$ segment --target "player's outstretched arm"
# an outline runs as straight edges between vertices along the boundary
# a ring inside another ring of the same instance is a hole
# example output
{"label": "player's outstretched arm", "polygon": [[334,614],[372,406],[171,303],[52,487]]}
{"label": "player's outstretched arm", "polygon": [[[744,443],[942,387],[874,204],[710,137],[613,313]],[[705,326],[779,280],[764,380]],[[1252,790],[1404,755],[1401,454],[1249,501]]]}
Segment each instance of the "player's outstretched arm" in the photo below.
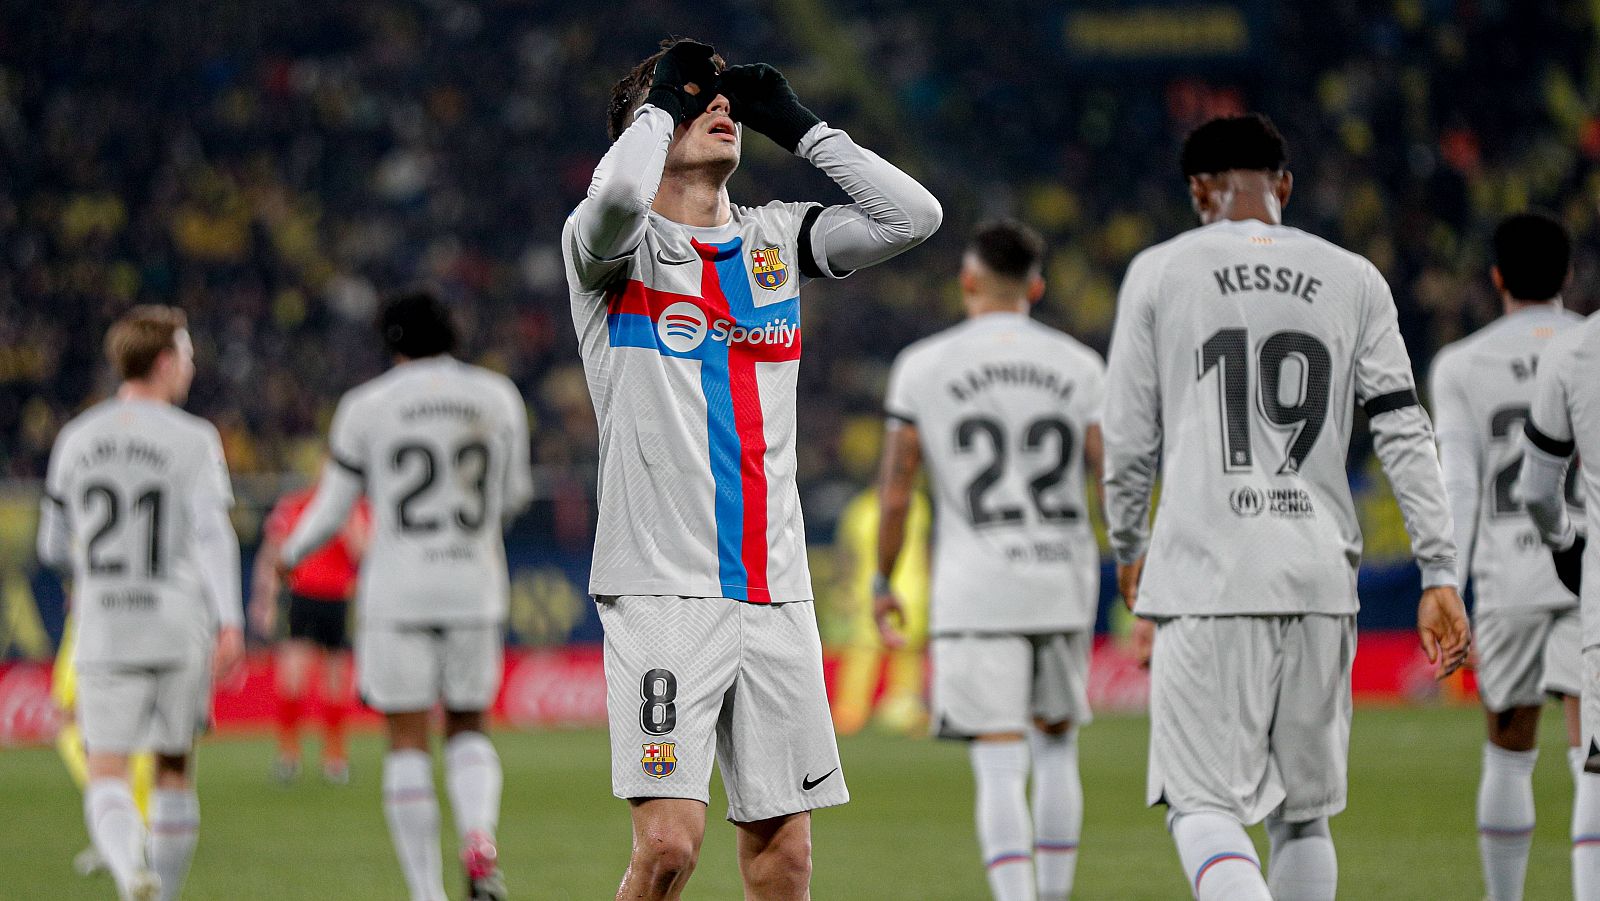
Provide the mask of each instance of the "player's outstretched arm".
{"label": "player's outstretched arm", "polygon": [[1430,380],[1430,394],[1433,406],[1433,417],[1446,492],[1454,525],[1454,537],[1457,554],[1458,586],[1467,584],[1479,515],[1480,484],[1483,450],[1478,429],[1473,426],[1471,409],[1458,361],[1447,350],[1436,358]]}
{"label": "player's outstretched arm", "polygon": [[36,545],[38,557],[41,563],[53,569],[64,572],[69,568],[71,539],[68,519],[64,501],[48,491],[41,497]]}
{"label": "player's outstretched arm", "polygon": [[1126,602],[1132,607],[1133,597],[1128,591],[1128,577],[1136,584],[1148,543],[1151,498],[1163,438],[1158,373],[1155,357],[1151,296],[1159,280],[1148,257],[1140,256],[1132,262],[1119,294],[1117,313],[1109,355],[1101,430],[1103,438],[1103,497],[1109,541],[1119,568],[1119,580]]}
{"label": "player's outstretched arm", "polygon": [[1452,518],[1431,421],[1417,398],[1410,359],[1399,332],[1397,312],[1389,288],[1375,267],[1368,267],[1366,300],[1368,307],[1354,366],[1355,394],[1368,416],[1375,449],[1402,512],[1424,588],[1458,585],[1457,556]]}
{"label": "player's outstretched arm", "polygon": [[[685,40],[672,46],[657,64],[651,89],[628,128],[620,135],[595,170],[586,197],[573,216],[572,238],[578,243],[579,259],[613,261],[631,254],[644,239],[648,214],[660,183],[671,139],[678,124],[701,113],[714,95],[717,74],[712,63],[713,48]],[[595,278],[602,281],[606,272],[600,272]]]}
{"label": "player's outstretched arm", "polygon": [[63,483],[64,454],[62,450],[62,438],[58,437],[48,464],[45,486],[41,496],[36,547],[40,563],[64,573],[70,568],[71,538],[70,521]]}
{"label": "player's outstretched arm", "polygon": [[364,483],[358,475],[336,460],[330,460],[325,465],[314,496],[289,538],[284,541],[279,560],[279,570],[291,569],[339,534],[363,491]]}
{"label": "player's outstretched arm", "polygon": [[1516,489],[1546,544],[1550,547],[1557,574],[1564,585],[1575,594],[1580,591],[1582,563],[1586,541],[1568,514],[1563,488],[1567,471],[1575,448],[1572,438],[1571,422],[1559,351],[1546,353],[1545,365],[1540,368],[1534,402],[1524,428],[1523,447],[1523,464]]}
{"label": "player's outstretched arm", "polygon": [[817,166],[845,191],[855,203],[824,209],[810,228],[812,255],[825,274],[840,276],[884,261],[924,241],[934,233],[942,222],[942,208],[937,199],[911,176],[874,153],[856,144],[846,132],[829,126],[801,104],[784,76],[769,64],[759,63],[728,68],[721,74],[720,91],[729,98],[733,118]]}
{"label": "player's outstretched arm", "polygon": [[904,420],[892,419],[887,429],[879,479],[878,494],[880,509],[876,576],[874,580],[874,617],[882,639],[888,648],[904,647],[905,639],[900,630],[904,625],[904,607],[890,586],[890,579],[897,565],[905,539],[906,524],[915,488],[915,481],[921,466],[920,438],[916,426]]}
{"label": "player's outstretched arm", "polygon": [[195,564],[218,629],[213,659],[213,675],[220,682],[231,681],[242,661],[244,651],[241,565],[238,539],[229,516],[233,495],[220,440],[213,429],[208,438],[206,473],[196,481],[190,496],[190,518]]}

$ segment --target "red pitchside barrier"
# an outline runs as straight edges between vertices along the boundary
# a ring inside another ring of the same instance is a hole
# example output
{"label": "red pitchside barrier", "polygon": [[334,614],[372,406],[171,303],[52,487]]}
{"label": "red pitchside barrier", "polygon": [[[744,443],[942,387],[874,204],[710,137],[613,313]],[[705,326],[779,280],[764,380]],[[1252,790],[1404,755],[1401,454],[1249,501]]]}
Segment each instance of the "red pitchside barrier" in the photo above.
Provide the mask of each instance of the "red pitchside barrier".
{"label": "red pitchside barrier", "polygon": [[[605,724],[605,689],[600,648],[592,644],[544,649],[508,648],[502,690],[494,708],[499,722],[514,728],[598,727]],[[1361,703],[1419,703],[1441,700],[1464,702],[1474,697],[1475,687],[1470,673],[1437,683],[1409,632],[1363,632],[1352,678],[1354,696]],[[0,662],[0,748],[49,743],[62,717],[50,695],[50,664],[46,662]],[[218,689],[214,707],[217,729],[226,732],[269,729],[273,721],[273,666],[271,654],[252,655],[244,677]],[[1128,712],[1145,708],[1149,676],[1114,642],[1101,637],[1096,643],[1091,670],[1090,701],[1098,712]],[[365,708],[352,718],[352,725],[375,725],[380,718]],[[837,662],[831,653],[824,663],[830,687]]]}

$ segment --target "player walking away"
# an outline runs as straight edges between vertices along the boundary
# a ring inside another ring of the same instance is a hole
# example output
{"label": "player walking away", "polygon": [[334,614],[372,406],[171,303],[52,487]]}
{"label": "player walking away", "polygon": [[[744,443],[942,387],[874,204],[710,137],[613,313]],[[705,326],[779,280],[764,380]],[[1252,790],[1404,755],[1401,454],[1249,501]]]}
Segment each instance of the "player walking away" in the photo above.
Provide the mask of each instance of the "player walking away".
{"label": "player walking away", "polygon": [[501,762],[486,735],[487,715],[499,689],[509,588],[502,529],[532,499],[528,429],[525,404],[509,379],[452,358],[457,333],[446,309],[431,293],[412,293],[389,300],[381,312],[378,331],[395,364],[388,372],[344,394],[329,431],[330,457],[310,506],[281,549],[281,566],[293,569],[339,533],[363,494],[371,503],[372,529],[358,583],[357,675],[362,698],[386,717],[389,748],[383,771],[384,810],[413,901],[444,900],[438,805],[433,782],[427,718],[438,702],[445,708],[445,774],[471,899],[506,897],[495,842],[502,783]]}
{"label": "player walking away", "polygon": [[[694,866],[703,832],[713,751],[722,768],[747,896],[768,899],[806,898],[810,872],[810,810],[847,801],[825,690],[795,473],[796,384],[801,346],[800,286],[805,279],[836,277],[886,260],[930,236],[943,215],[936,200],[914,180],[803,108],[781,73],[764,63],[726,68],[710,47],[689,41],[669,42],[616,85],[608,112],[613,145],[597,168],[587,196],[569,219],[562,237],[573,315],[600,429],[599,518],[590,586],[604,627],[614,793],[630,801],[635,840],[619,899],[678,898]],[[821,168],[855,201],[842,206],[774,202],[758,208],[730,204],[726,189],[748,128]]]}
{"label": "player walking away", "polygon": [[[51,566],[72,566],[78,635],[74,661],[78,679],[77,718],[88,753],[85,815],[91,837],[125,900],[178,898],[198,839],[199,807],[189,770],[195,738],[209,719],[212,677],[227,681],[243,658],[239,547],[227,512],[234,501],[218,432],[211,424],[180,410],[194,376],[193,349],[183,312],[174,308],[142,305],[127,312],[108,332],[105,349],[122,380],[116,396],[87,410],[64,426],[50,457],[38,539],[40,559]],[[129,758],[143,749],[155,751],[157,772],[148,832],[129,789]]]}
{"label": "player walking away", "polygon": [[[1578,901],[1600,901],[1600,562],[1569,514],[1570,488],[1563,492],[1563,477],[1574,454],[1587,461],[1600,460],[1600,335],[1600,317],[1592,316],[1559,336],[1541,358],[1531,410],[1524,426],[1524,462],[1517,493],[1553,554],[1556,574],[1568,590],[1581,594],[1582,666],[1580,756],[1583,773],[1578,779],[1572,826],[1574,898]],[[1593,511],[1600,502],[1600,466],[1581,467],[1581,492],[1585,508]]]}
{"label": "player walking away", "polygon": [[[885,642],[898,645],[901,605],[888,580],[900,553],[911,493],[923,459],[927,460],[937,523],[930,621],[935,735],[967,740],[976,784],[976,827],[995,901],[1064,901],[1071,893],[1084,803],[1077,762],[1077,728],[1091,720],[1086,686],[1099,586],[1099,553],[1085,505],[1086,468],[1098,492],[1102,447],[1099,423],[1105,365],[1098,354],[1066,335],[1028,318],[1029,307],[1043,295],[1044,241],[1021,223],[1002,221],[981,226],[966,249],[960,279],[967,321],[909,346],[893,364],[886,402],[888,427],[880,479],[881,504],[875,611]],[[1027,793],[1031,758],[1034,794],[1031,815]]]}
{"label": "player walking away", "polygon": [[[1468,655],[1469,627],[1459,596],[1450,515],[1429,419],[1419,404],[1390,289],[1370,261],[1279,222],[1291,189],[1282,138],[1267,119],[1255,115],[1209,121],[1188,135],[1181,161],[1201,227],[1140,253],[1122,285],[1110,357],[1105,421],[1108,519],[1120,589],[1137,614],[1154,620],[1148,802],[1168,805],[1168,823],[1192,890],[1198,899],[1333,899],[1338,871],[1327,819],[1345,807],[1360,534],[1346,476],[1346,451],[1355,404],[1365,407],[1379,458],[1397,497],[1423,577],[1418,619],[1424,653],[1447,674]],[[1271,869],[1264,880],[1245,826],[1265,819],[1271,847]],[[1148,504],[1159,464],[1164,487],[1151,534]]]}
{"label": "player walking away", "polygon": [[[297,779],[300,769],[299,725],[308,699],[312,669],[321,666],[324,684],[321,701],[324,736],[321,769],[324,780],[333,784],[348,784],[349,772],[344,739],[344,720],[353,701],[349,684],[348,602],[355,594],[358,564],[370,531],[370,509],[364,498],[354,508],[337,537],[305,559],[289,573],[287,589],[287,637],[275,651],[278,747],[272,776],[283,784]],[[303,515],[314,494],[314,487],[288,493],[278,501],[266,520],[254,563],[249,617],[258,634],[271,638],[275,629],[280,587],[277,570],[281,547]]]}
{"label": "player walking away", "polygon": [[1474,631],[1478,650],[1479,693],[1487,713],[1488,732],[1477,804],[1480,856],[1489,897],[1495,901],[1520,901],[1535,820],[1533,778],[1540,707],[1546,694],[1563,699],[1571,746],[1569,756],[1575,780],[1583,767],[1579,744],[1580,634],[1577,598],[1559,583],[1550,560],[1512,489],[1522,462],[1521,433],[1532,399],[1537,362],[1556,336],[1583,320],[1562,308],[1560,294],[1569,274],[1570,241],[1563,226],[1548,217],[1524,213],[1502,221],[1494,235],[1495,263],[1489,274],[1502,300],[1504,317],[1470,337],[1441,349],[1434,362],[1431,390],[1442,465],[1454,517],[1459,576],[1464,585],[1470,572],[1475,589]]}
{"label": "player walking away", "polygon": [[[904,640],[898,647],[886,648],[876,624],[873,610],[880,511],[878,492],[874,486],[858,492],[842,511],[836,528],[835,549],[842,576],[839,589],[846,594],[850,620],[850,635],[838,661],[831,695],[833,718],[837,735],[857,734],[871,719],[876,729],[897,734],[924,734],[929,718],[924,697],[928,602],[930,583],[929,562],[932,522],[931,503],[924,492],[913,491],[907,509],[901,553],[890,580],[895,595],[901,602],[904,620],[900,633]],[[881,675],[883,684],[882,695],[876,695]]]}

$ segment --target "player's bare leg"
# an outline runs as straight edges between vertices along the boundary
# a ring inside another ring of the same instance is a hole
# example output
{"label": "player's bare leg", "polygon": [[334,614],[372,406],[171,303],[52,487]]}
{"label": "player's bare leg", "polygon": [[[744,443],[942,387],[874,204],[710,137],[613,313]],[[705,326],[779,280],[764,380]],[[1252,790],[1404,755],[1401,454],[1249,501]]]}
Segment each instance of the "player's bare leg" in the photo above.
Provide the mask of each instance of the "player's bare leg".
{"label": "player's bare leg", "polygon": [[290,639],[278,644],[275,656],[275,688],[277,699],[278,754],[273,769],[274,778],[281,782],[289,782],[298,776],[300,769],[299,725],[303,716],[310,672],[315,662],[316,648],[311,642],[299,639]]}
{"label": "player's bare leg", "polygon": [[384,808],[394,845],[413,901],[443,901],[446,897],[443,884],[439,831],[440,812],[433,782],[432,761],[428,748],[428,710],[386,714],[389,750],[384,763],[383,784]]}
{"label": "player's bare leg", "polygon": [[969,753],[975,781],[975,806],[978,837],[990,887],[995,901],[1031,901],[1035,896],[1032,828],[1027,793],[1030,762],[1026,733],[987,733],[976,737],[969,744]]}
{"label": "player's bare leg", "polygon": [[447,787],[460,840],[462,864],[469,880],[469,898],[499,901],[507,896],[498,864],[498,852],[495,838],[500,808],[503,777],[500,759],[486,732],[487,717],[483,711],[447,711],[445,756]]}
{"label": "player's bare leg", "polygon": [[812,866],[811,849],[810,812],[803,812],[760,821],[738,824],[738,853],[740,870],[744,883],[746,901],[808,901]]}
{"label": "player's bare leg", "polygon": [[1065,901],[1071,895],[1083,818],[1083,794],[1078,762],[1077,731],[1070,720],[1051,723],[1036,720],[1034,729],[1030,734],[1033,780],[1034,863],[1039,901]]}
{"label": "player's bare leg", "polygon": [[116,882],[121,898],[142,901],[156,901],[160,891],[160,880],[150,868],[147,858],[147,833],[132,796],[128,779],[129,757],[124,754],[90,751],[87,762],[89,781],[84,797],[85,816],[90,836]]}
{"label": "player's bare leg", "polygon": [[[673,901],[680,898],[697,862],[705,827],[706,806],[697,800],[672,798],[630,799],[633,831],[633,842],[629,865],[617,894],[617,901]],[[744,839],[741,831],[740,858],[742,867],[744,863]]]}
{"label": "player's bare leg", "polygon": [[156,782],[151,813],[149,850],[150,864],[160,878],[162,901],[171,901],[179,897],[188,874],[198,839],[199,811],[198,798],[189,776],[189,756],[159,754],[156,758]]}
{"label": "player's bare leg", "polygon": [[1498,712],[1486,711],[1487,736],[1477,803],[1478,841],[1487,895],[1493,901],[1519,901],[1522,897],[1535,820],[1532,776],[1537,757],[1537,735],[1541,709],[1537,706],[1521,706]]}
{"label": "player's bare leg", "polygon": [[347,784],[349,780],[348,759],[345,744],[345,719],[353,701],[349,679],[350,657],[349,652],[335,651],[323,651],[321,656],[324,679],[322,698],[324,737],[322,752],[322,769],[324,780],[334,784]]}

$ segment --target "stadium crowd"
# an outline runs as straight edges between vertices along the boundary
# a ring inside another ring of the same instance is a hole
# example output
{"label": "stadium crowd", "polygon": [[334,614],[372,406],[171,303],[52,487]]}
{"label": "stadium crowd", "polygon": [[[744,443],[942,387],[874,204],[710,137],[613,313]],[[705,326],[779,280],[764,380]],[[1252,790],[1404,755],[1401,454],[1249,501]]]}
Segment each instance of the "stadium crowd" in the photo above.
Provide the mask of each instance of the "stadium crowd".
{"label": "stadium crowd", "polygon": [[[1374,259],[1392,282],[1416,364],[1494,315],[1486,261],[1487,234],[1500,215],[1532,205],[1555,211],[1573,232],[1578,250],[1569,305],[1589,313],[1600,296],[1600,57],[1593,4],[1358,0],[1303,5],[1236,2],[1244,45],[1211,57],[1093,60],[1073,51],[1060,3],[928,4],[904,0],[816,0],[770,5],[711,0],[671,11],[645,0],[608,3],[603,22],[587,6],[538,0],[120,4],[104,0],[66,0],[52,7],[52,28],[23,27],[27,4],[0,6],[0,452],[0,475],[39,478],[59,424],[110,386],[97,339],[113,316],[137,301],[177,302],[192,318],[203,373],[189,409],[218,423],[236,474],[310,471],[338,394],[382,367],[368,329],[378,296],[418,282],[436,286],[467,324],[471,359],[511,375],[531,404],[535,456],[572,547],[586,544],[596,436],[571,327],[557,237],[605,147],[604,111],[609,85],[660,38],[675,31],[713,41],[732,62],[767,60],[786,70],[811,108],[902,162],[944,201],[947,224],[932,243],[902,261],[814,291],[807,308],[800,475],[812,527],[827,535],[851,491],[871,477],[887,363],[901,346],[955,320],[954,252],[981,217],[1009,212],[1038,225],[1053,242],[1042,316],[1105,350],[1120,276],[1134,253],[1193,224],[1175,164],[1180,136],[1204,117],[1247,108],[1265,110],[1283,127],[1302,188],[1286,218]],[[745,200],[832,196],[824,178],[763,140],[749,140],[735,193]]]}

